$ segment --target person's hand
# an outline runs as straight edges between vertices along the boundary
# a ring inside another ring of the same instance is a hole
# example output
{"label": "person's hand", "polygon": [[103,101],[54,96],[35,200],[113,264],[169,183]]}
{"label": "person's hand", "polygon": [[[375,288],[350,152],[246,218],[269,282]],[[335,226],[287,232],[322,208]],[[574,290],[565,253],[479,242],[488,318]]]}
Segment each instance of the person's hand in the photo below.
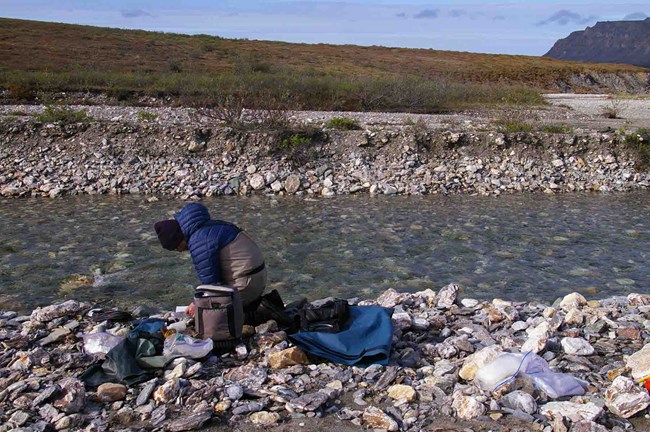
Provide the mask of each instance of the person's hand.
{"label": "person's hand", "polygon": [[194,303],[192,303],[185,309],[185,313],[191,316],[194,316],[195,314],[195,307]]}

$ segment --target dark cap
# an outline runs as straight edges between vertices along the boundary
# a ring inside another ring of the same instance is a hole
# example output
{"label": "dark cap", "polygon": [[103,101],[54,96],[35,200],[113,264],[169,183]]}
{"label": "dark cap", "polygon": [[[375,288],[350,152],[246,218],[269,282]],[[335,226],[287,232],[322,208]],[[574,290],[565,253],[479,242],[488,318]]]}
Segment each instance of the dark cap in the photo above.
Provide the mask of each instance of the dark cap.
{"label": "dark cap", "polygon": [[182,231],[178,222],[174,219],[170,220],[165,220],[155,223],[154,227],[162,247],[168,250],[177,250],[178,246],[184,239]]}

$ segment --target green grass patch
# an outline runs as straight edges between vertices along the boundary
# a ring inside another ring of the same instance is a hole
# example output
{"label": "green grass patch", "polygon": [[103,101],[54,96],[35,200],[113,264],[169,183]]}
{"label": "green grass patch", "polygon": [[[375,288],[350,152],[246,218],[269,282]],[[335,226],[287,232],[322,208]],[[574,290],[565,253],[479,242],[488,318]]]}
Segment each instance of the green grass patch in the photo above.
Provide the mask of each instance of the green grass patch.
{"label": "green grass patch", "polygon": [[80,110],[76,111],[66,107],[47,106],[43,113],[36,115],[36,121],[44,123],[56,123],[62,125],[74,123],[87,123],[93,120],[92,117],[88,116],[85,110]]}
{"label": "green grass patch", "polygon": [[298,165],[318,159],[319,155],[317,148],[318,144],[322,143],[326,138],[322,130],[311,126],[295,126],[295,125],[282,130],[277,130],[277,144],[273,151],[276,155],[283,155],[292,163]]}
{"label": "green grass patch", "polygon": [[350,118],[346,117],[335,117],[326,122],[326,127],[334,129],[343,130],[360,130],[361,128],[359,122],[355,119]]}
{"label": "green grass patch", "polygon": [[543,132],[554,134],[567,134],[573,132],[573,128],[566,124],[563,123],[559,124],[546,124],[541,126],[540,129]]}
{"label": "green grass patch", "polygon": [[139,111],[137,115],[137,120],[141,122],[150,121],[154,121],[158,118],[157,114],[145,111]]}
{"label": "green grass patch", "polygon": [[295,110],[412,112],[417,113],[441,113],[488,105],[498,106],[502,105],[537,106],[545,104],[539,90],[521,85],[465,82],[444,78],[431,79],[408,75],[360,76],[341,73],[315,73],[308,71],[297,71],[275,67],[266,73],[258,68],[245,69],[239,73],[233,71],[216,74],[208,74],[189,72],[122,72],[75,69],[55,72],[45,71],[14,71],[0,70],[0,88],[4,88],[19,77],[29,81],[39,93],[76,92],[105,93],[114,100],[125,103],[136,104],[138,96],[171,97],[176,104],[187,106],[213,106],[215,99],[230,96],[237,98],[243,90],[247,93],[247,109],[265,108],[268,96],[285,101],[284,109]]}
{"label": "green grass patch", "polygon": [[530,132],[534,129],[532,125],[523,121],[515,119],[499,119],[494,122],[495,126],[496,124],[502,133],[511,133]]}

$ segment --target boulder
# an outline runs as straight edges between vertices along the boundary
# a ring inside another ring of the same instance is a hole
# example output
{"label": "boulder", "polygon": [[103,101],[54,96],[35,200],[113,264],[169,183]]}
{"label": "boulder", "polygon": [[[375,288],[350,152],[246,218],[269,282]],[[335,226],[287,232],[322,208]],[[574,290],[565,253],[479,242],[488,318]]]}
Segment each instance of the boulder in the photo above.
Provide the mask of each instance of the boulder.
{"label": "boulder", "polygon": [[105,402],[112,402],[126,398],[127,387],[121,384],[106,383],[99,386],[97,390],[97,396],[100,401]]}
{"label": "boulder", "polygon": [[559,416],[568,418],[573,422],[577,422],[583,420],[593,421],[600,416],[603,410],[598,406],[591,402],[586,403],[562,402],[550,402],[540,406],[539,413],[551,418],[555,418]]}
{"label": "boulder", "polygon": [[287,193],[292,194],[296,193],[299,189],[301,185],[300,177],[297,175],[292,174],[287,177],[284,183],[284,188]]}
{"label": "boulder", "polygon": [[513,392],[506,394],[501,400],[502,405],[508,408],[515,410],[520,410],[530,415],[534,414],[537,410],[537,404],[534,398],[529,394],[518,390]]}
{"label": "boulder", "polygon": [[320,392],[316,392],[312,393],[308,393],[291,400],[291,401],[286,404],[286,407],[289,412],[312,412],[317,410],[323,405],[328,402],[329,397],[325,394]]}
{"label": "boulder", "polygon": [[566,337],[561,340],[561,344],[565,353],[569,355],[574,355],[585,356],[592,355],[595,351],[589,342],[581,338]]}
{"label": "boulder", "polygon": [[482,349],[466,358],[460,371],[459,376],[466,381],[470,381],[474,379],[476,374],[480,368],[492,362],[503,351],[499,345],[493,345]]}
{"label": "boulder", "polygon": [[250,178],[249,182],[251,187],[255,190],[260,190],[264,188],[265,186],[265,181],[263,176],[259,174],[255,174]]}
{"label": "boulder", "polygon": [[284,368],[290,366],[304,364],[302,365],[309,364],[309,361],[306,355],[300,348],[296,347],[292,347],[287,349],[269,354],[268,358],[271,369],[279,369]]}
{"label": "boulder", "polygon": [[635,383],[632,379],[618,375],[605,393],[605,399],[606,405],[612,413],[620,417],[629,418],[646,409],[650,404],[650,396],[647,391]]}
{"label": "boulder", "polygon": [[173,379],[166,382],[155,390],[153,394],[153,398],[156,402],[165,404],[170,402],[175,399],[178,395],[180,390],[180,384],[178,379]]}
{"label": "boulder", "polygon": [[392,432],[397,431],[399,427],[398,423],[394,419],[379,408],[372,406],[365,408],[362,418],[364,423],[370,428],[383,429]]}
{"label": "boulder", "polygon": [[63,303],[35,309],[32,313],[30,317],[31,320],[41,322],[48,322],[67,315],[73,315],[80,311],[82,305],[78,302],[73,300],[69,300]]}
{"label": "boulder", "polygon": [[274,412],[260,411],[250,415],[250,420],[253,424],[263,426],[270,426],[274,425],[278,422],[280,418],[279,414]]}
{"label": "boulder", "polygon": [[388,388],[387,393],[390,398],[397,400],[405,400],[412,403],[416,398],[416,391],[411,386],[407,385],[400,384],[396,384]]}
{"label": "boulder", "polygon": [[650,374],[650,344],[646,344],[640,351],[638,351],[629,357],[627,361],[627,367],[631,369],[631,373],[633,378],[637,380],[644,378]]}
{"label": "boulder", "polygon": [[73,378],[66,378],[58,383],[60,390],[54,399],[52,405],[62,411],[69,414],[72,413],[76,413],[82,410],[86,403],[86,394],[84,384],[80,380]]}
{"label": "boulder", "polygon": [[397,292],[397,291],[391,288],[383,292],[377,299],[377,304],[383,307],[389,308],[393,308],[404,300],[405,294]]}
{"label": "boulder", "polygon": [[212,414],[210,410],[204,410],[199,412],[190,414],[176,419],[170,422],[165,429],[170,432],[176,432],[189,431],[199,429],[212,418]]}
{"label": "boulder", "polygon": [[442,308],[449,309],[456,302],[458,293],[460,289],[459,285],[453,284],[449,284],[441,289],[438,293],[437,298],[437,307]]}
{"label": "boulder", "polygon": [[486,410],[485,406],[474,397],[472,396],[466,396],[461,393],[456,393],[453,397],[452,407],[456,410],[456,416],[461,419],[468,420],[476,418],[485,414]]}
{"label": "boulder", "polygon": [[566,312],[570,311],[572,309],[580,309],[587,304],[586,298],[581,294],[575,292],[565,296],[560,302],[559,307]]}

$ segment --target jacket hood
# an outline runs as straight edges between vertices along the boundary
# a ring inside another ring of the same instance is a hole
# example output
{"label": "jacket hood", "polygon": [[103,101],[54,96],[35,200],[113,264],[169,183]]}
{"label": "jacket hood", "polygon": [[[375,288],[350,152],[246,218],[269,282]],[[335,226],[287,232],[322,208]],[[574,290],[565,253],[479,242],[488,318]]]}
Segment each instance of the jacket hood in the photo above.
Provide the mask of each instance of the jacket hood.
{"label": "jacket hood", "polygon": [[210,217],[208,209],[203,205],[199,203],[189,203],[179,212],[175,215],[175,219],[178,221],[186,241],[189,241],[190,237],[202,226],[206,223],[210,221]]}

